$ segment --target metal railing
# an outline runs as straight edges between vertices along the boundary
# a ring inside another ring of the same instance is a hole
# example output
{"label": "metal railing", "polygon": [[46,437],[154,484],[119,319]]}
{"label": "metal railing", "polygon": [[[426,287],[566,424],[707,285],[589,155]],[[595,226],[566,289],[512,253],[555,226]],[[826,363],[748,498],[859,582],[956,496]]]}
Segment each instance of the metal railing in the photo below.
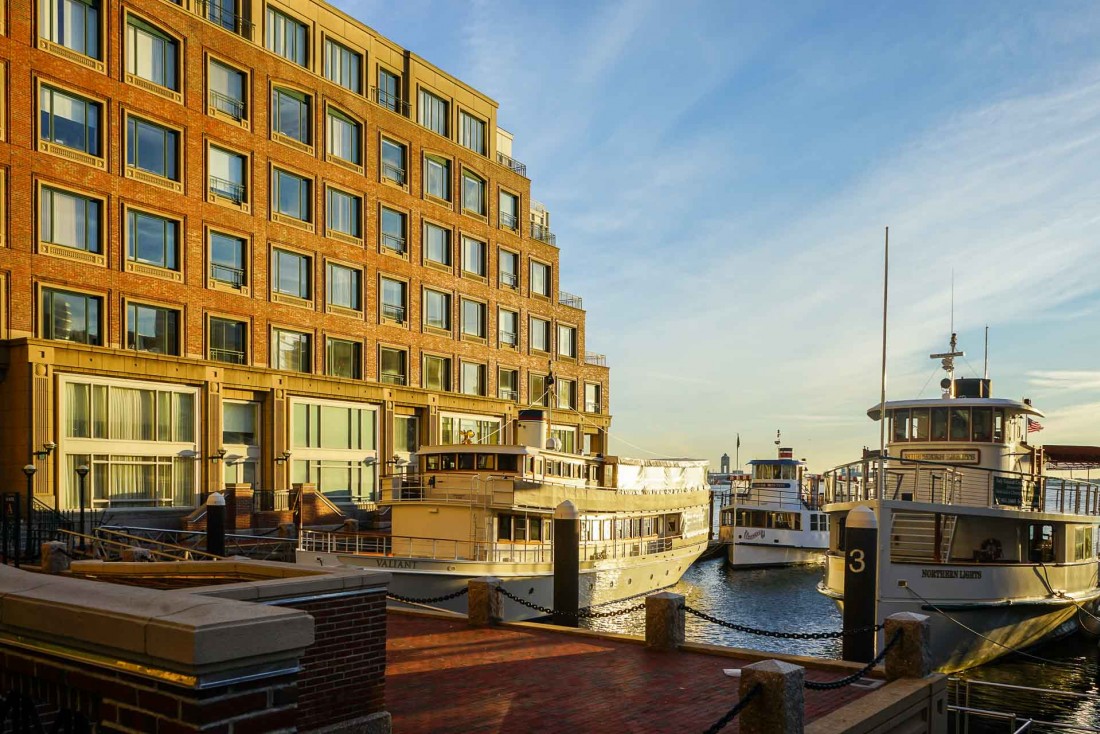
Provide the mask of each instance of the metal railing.
{"label": "metal railing", "polygon": [[583,309],[583,298],[574,294],[559,290],[558,295],[559,304],[578,309]]}
{"label": "metal railing", "polygon": [[501,330],[499,333],[499,339],[501,344],[513,347],[517,346],[517,336],[515,332],[510,332]]}
{"label": "metal railing", "polygon": [[211,262],[210,267],[210,278],[217,281],[239,288],[244,285],[245,271],[244,269],[218,263]]}
{"label": "metal railing", "polygon": [[1088,693],[950,677],[948,683],[948,711],[952,730],[961,734],[969,734],[972,723],[979,725],[974,731],[988,731],[996,723],[996,730],[1017,734],[1046,731],[1100,734],[1100,728],[1083,724],[1058,722],[1039,719],[1012,711],[1003,711],[990,708],[1005,706],[1049,709],[1051,703],[1072,705],[1076,702],[1086,705],[1095,697],[1095,693]]}
{"label": "metal railing", "polygon": [[242,184],[213,176],[210,176],[208,180],[209,191],[213,194],[220,197],[231,200],[234,204],[242,204],[246,199],[246,187]]}
{"label": "metal railing", "polygon": [[253,491],[254,511],[263,512],[288,512],[291,510],[290,503],[290,490],[271,490],[257,489]]}
{"label": "metal railing", "polygon": [[209,350],[210,360],[233,364],[240,364],[242,365],[246,363],[246,356],[245,352],[241,351],[211,347]]}
{"label": "metal railing", "polygon": [[405,185],[406,181],[406,169],[384,161],[382,163],[382,173],[383,177],[401,185]]}
{"label": "metal railing", "polygon": [[223,4],[217,0],[196,0],[196,12],[215,24],[247,39],[251,40],[253,36],[253,24],[238,12],[236,3]]}
{"label": "metal railing", "polygon": [[406,319],[406,310],[405,306],[401,306],[389,304],[382,304],[382,313],[385,318],[402,323],[404,323]]}
{"label": "metal railing", "polygon": [[404,385],[407,383],[407,378],[405,374],[383,373],[380,376],[380,381],[387,384]]}
{"label": "metal railing", "polygon": [[239,121],[244,119],[246,110],[244,101],[235,98],[214,90],[209,90],[209,104],[217,110],[228,116]]}
{"label": "metal railing", "polygon": [[383,232],[381,235],[381,244],[386,248],[404,255],[406,243],[405,238]]}
{"label": "metal railing", "polygon": [[[141,547],[153,550],[190,553],[195,555],[194,560],[214,557],[205,550],[207,533],[200,531],[189,531],[139,527],[115,526],[102,526],[96,529],[96,536],[106,540],[126,543],[131,547]],[[226,556],[243,556],[256,560],[294,560],[295,543],[293,539],[227,533],[225,537]]]}
{"label": "metal railing", "polygon": [[499,214],[499,223],[501,227],[511,230],[516,230],[518,226],[518,218],[513,214],[502,211]]}
{"label": "metal railing", "polygon": [[556,246],[556,236],[551,232],[549,227],[533,222],[531,223],[531,237],[542,242]]}
{"label": "metal railing", "polygon": [[526,165],[499,151],[496,154],[498,163],[506,167],[519,175],[526,176]]}
{"label": "metal railing", "polygon": [[500,275],[500,284],[513,289],[518,288],[518,277],[515,273],[501,272]]}
{"label": "metal railing", "polygon": [[518,400],[518,392],[514,390],[510,390],[500,389],[498,392],[498,397],[501,399],[510,400],[514,401]]}
{"label": "metal railing", "polygon": [[370,89],[370,100],[382,107],[404,116],[408,118],[410,108],[408,102],[401,99],[399,95],[395,95],[376,87],[372,86]]}
{"label": "metal railing", "polygon": [[587,402],[586,400],[585,406],[586,412],[595,413],[600,413],[600,402]]}
{"label": "metal railing", "polygon": [[584,360],[586,364],[605,367],[607,366],[607,359],[606,355],[592,352],[586,352]]}

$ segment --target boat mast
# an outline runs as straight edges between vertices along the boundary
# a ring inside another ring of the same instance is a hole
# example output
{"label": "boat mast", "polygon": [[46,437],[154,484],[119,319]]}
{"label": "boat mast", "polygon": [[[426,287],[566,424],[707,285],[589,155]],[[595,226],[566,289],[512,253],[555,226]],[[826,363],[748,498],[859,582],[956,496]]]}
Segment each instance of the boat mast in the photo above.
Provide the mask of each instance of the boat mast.
{"label": "boat mast", "polygon": [[885,459],[886,449],[885,445],[886,419],[885,409],[886,397],[887,337],[888,276],[889,248],[889,230],[888,225],[885,229],[884,265],[882,339],[881,387],[880,402],[880,442],[878,486],[880,494],[885,486]]}
{"label": "boat mast", "polygon": [[[986,324],[985,331],[984,356],[984,371],[983,378],[987,380],[989,379],[989,369],[988,371],[989,363],[988,351],[989,337],[989,326]],[[988,397],[988,391],[985,392],[986,396]]]}

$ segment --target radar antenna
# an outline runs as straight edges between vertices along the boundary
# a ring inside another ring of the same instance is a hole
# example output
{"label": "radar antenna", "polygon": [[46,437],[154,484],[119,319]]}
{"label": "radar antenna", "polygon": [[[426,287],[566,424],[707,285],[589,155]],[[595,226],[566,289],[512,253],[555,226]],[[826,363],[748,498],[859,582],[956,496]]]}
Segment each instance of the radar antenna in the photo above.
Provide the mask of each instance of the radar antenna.
{"label": "radar antenna", "polygon": [[952,332],[950,340],[950,351],[942,353],[935,353],[930,355],[930,359],[938,359],[942,360],[942,366],[948,376],[941,382],[941,386],[944,390],[943,397],[947,398],[954,397],[954,359],[957,357],[965,357],[965,352],[957,350],[957,334]]}

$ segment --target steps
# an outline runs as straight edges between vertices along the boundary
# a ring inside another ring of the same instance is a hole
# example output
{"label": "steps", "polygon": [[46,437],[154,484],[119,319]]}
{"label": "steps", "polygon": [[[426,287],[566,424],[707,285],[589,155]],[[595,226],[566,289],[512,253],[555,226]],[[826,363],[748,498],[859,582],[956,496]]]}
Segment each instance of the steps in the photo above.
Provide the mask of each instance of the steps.
{"label": "steps", "polygon": [[932,513],[904,512],[895,512],[892,516],[890,535],[891,560],[897,562],[922,562],[935,563],[948,558],[956,523],[957,517],[951,514],[941,515],[941,529],[940,547],[936,549],[936,515]]}

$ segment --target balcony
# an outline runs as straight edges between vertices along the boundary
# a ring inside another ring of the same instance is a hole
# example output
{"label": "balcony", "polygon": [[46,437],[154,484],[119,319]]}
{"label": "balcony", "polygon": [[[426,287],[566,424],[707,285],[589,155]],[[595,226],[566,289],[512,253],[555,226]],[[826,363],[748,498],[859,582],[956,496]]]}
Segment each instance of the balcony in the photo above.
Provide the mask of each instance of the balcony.
{"label": "balcony", "polygon": [[531,223],[531,237],[545,243],[556,246],[556,236],[551,232],[549,227],[533,222]]}
{"label": "balcony", "polygon": [[499,333],[499,341],[501,345],[513,348],[517,347],[517,333],[501,330]]}
{"label": "balcony", "polygon": [[406,184],[406,173],[405,169],[391,163],[382,161],[382,174],[384,178],[397,184],[403,186]]}
{"label": "balcony", "polygon": [[502,228],[514,231],[518,230],[518,218],[513,214],[502,211],[499,214],[499,226]]}
{"label": "balcony", "polygon": [[498,151],[497,154],[497,162],[519,175],[526,176],[526,165]]}
{"label": "balcony", "polygon": [[209,90],[209,106],[213,109],[239,122],[245,119],[245,105],[243,100],[238,99],[214,90]]}
{"label": "balcony", "polygon": [[238,289],[244,286],[245,270],[235,267],[212,262],[210,265],[210,277],[211,279]]}
{"label": "balcony", "polygon": [[586,351],[584,360],[586,364],[603,367],[607,367],[607,360],[606,355]]}
{"label": "balcony", "polygon": [[585,402],[585,408],[586,412],[593,413],[600,413],[600,406],[599,402]]}
{"label": "balcony", "polygon": [[406,384],[406,375],[399,373],[387,373],[385,372],[380,375],[380,381],[385,384],[404,385]]}
{"label": "balcony", "polygon": [[408,118],[410,109],[408,102],[401,99],[400,96],[372,86],[370,90],[370,97],[373,102],[384,108]]}
{"label": "balcony", "polygon": [[227,363],[242,365],[246,364],[246,355],[244,351],[211,347],[209,351],[209,356],[211,360]]}
{"label": "balcony", "polygon": [[382,304],[382,314],[385,319],[399,323],[405,323],[406,315],[406,307],[402,305]]}
{"label": "balcony", "polygon": [[381,244],[387,249],[402,255],[405,253],[406,241],[404,237],[399,236],[383,232],[381,235]]}
{"label": "balcony", "polygon": [[583,309],[583,301],[582,297],[563,291],[559,291],[558,296],[559,304],[578,309]]}
{"label": "balcony", "polygon": [[195,8],[197,13],[213,23],[249,40],[253,40],[253,24],[237,12],[237,4],[231,0],[225,4],[219,0],[197,0]]}
{"label": "balcony", "polygon": [[246,189],[244,185],[236,182],[230,181],[213,176],[209,176],[208,189],[210,193],[216,196],[230,201],[238,205],[243,203],[246,199]]}
{"label": "balcony", "polygon": [[518,401],[518,392],[513,390],[501,389],[500,388],[498,397],[505,400]]}

